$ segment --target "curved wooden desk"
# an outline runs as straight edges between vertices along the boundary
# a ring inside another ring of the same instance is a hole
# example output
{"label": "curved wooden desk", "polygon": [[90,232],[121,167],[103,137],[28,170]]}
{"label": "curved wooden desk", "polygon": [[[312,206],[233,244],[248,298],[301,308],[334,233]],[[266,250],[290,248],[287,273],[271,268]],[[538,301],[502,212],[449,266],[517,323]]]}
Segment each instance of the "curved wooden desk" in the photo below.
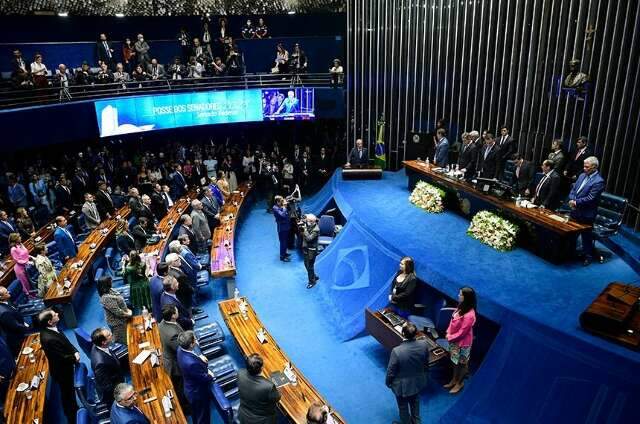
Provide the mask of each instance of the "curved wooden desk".
{"label": "curved wooden desk", "polygon": [[43,300],[47,306],[58,304],[64,305],[64,317],[67,327],[72,328],[77,327],[77,322],[73,305],[72,300],[80,286],[82,279],[88,271],[92,268],[92,264],[110,240],[114,237],[117,226],[118,216],[126,220],[130,213],[128,206],[123,206],[116,212],[116,216],[103,222],[95,229],[91,232],[78,248],[78,254],[66,262],[58,276],[56,283],[51,284]]}
{"label": "curved wooden desk", "polygon": [[167,213],[158,223],[156,231],[159,233],[164,235],[157,243],[144,246],[143,253],[150,254],[154,254],[154,256],[161,256],[167,247],[176,226],[179,225],[179,221],[182,214],[186,213],[190,205],[191,200],[196,197],[197,193],[194,191],[190,191],[187,195],[174,202],[173,206],[169,209]]}
{"label": "curved wooden desk", "polygon": [[[48,362],[43,350],[41,348],[38,334],[33,334],[26,337],[21,348],[31,347],[34,351],[35,363],[30,363],[28,355],[20,354],[18,360],[15,374],[9,386],[4,406],[4,413],[7,424],[32,424],[36,418],[42,424],[46,401],[46,394],[49,375],[49,367]],[[39,385],[37,390],[32,390],[32,399],[27,399],[24,392],[19,393],[16,389],[20,383],[25,383],[29,384],[34,376],[41,372],[44,374],[44,379]]]}
{"label": "curved wooden desk", "polygon": [[[142,350],[138,345],[148,342],[150,346],[146,348],[152,350],[159,349],[161,352],[162,346],[159,331],[156,323],[152,323],[152,329],[140,332],[139,327],[144,325],[143,316],[135,316],[127,323],[127,342],[129,354],[129,362],[132,379],[132,384],[138,393],[145,389],[150,389],[146,394],[139,396],[137,405],[151,422],[159,424],[170,423],[183,424],[187,422],[172,384],[170,377],[164,369],[162,363],[162,356],[159,357],[159,365],[154,368],[149,357],[140,366],[132,362]],[[172,404],[173,410],[170,417],[165,417],[164,409],[162,403],[162,398],[167,395],[168,389],[173,392]],[[144,404],[144,401],[153,397],[157,398]]]}
{"label": "curved wooden desk", "polygon": [[[254,353],[260,354],[264,361],[263,374],[267,379],[273,373],[284,369],[286,364],[291,362],[266,329],[257,316],[251,305],[247,301],[247,320],[242,315],[239,309],[238,302],[234,299],[218,302],[218,304],[223,318],[244,357]],[[279,402],[279,407],[283,414],[293,423],[306,424],[306,416],[308,408],[313,402],[329,405],[326,401],[297,368],[292,364],[297,377],[297,385],[287,384],[279,388],[282,397]],[[262,327],[266,334],[267,343],[260,343],[257,337],[257,333]],[[332,415],[337,424],[346,422],[335,410]]]}

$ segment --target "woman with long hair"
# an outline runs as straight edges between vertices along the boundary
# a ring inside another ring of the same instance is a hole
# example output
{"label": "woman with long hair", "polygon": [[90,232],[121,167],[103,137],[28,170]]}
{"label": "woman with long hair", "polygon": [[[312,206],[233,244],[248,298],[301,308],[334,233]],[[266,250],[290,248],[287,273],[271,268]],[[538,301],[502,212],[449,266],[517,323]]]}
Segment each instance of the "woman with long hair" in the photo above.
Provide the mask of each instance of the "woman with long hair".
{"label": "woman with long hair", "polygon": [[103,307],[106,321],[112,332],[115,341],[123,344],[127,344],[127,333],[126,329],[127,325],[127,320],[134,314],[127,306],[123,297],[116,291],[112,289],[112,280],[110,276],[102,276],[97,283],[97,288],[100,298],[100,302]]}
{"label": "woman with long hair", "polygon": [[25,295],[30,298],[35,298],[30,294],[31,286],[26,271],[26,266],[33,263],[27,249],[22,243],[22,239],[19,233],[11,233],[8,239],[10,247],[10,254],[15,263],[14,270],[16,276],[20,282]]}
{"label": "woman with long hair", "polygon": [[146,274],[146,263],[142,259],[140,255],[136,250],[130,251],[128,263],[125,268],[124,275],[124,279],[130,286],[130,301],[135,313],[139,314],[145,306],[150,309],[152,305],[149,284],[149,279]]}
{"label": "woman with long hair", "polygon": [[407,256],[402,258],[399,264],[399,269],[392,281],[391,290],[389,297],[389,301],[393,309],[401,316],[407,318],[412,312],[415,302],[415,293],[417,282],[417,278],[415,272],[415,265],[413,259]]}
{"label": "woman with long hair", "polygon": [[464,287],[459,291],[458,298],[459,303],[452,317],[446,333],[446,338],[449,343],[449,348],[450,358],[453,364],[453,376],[451,381],[443,386],[450,390],[449,393],[454,394],[458,393],[464,386],[464,379],[468,371],[468,363],[470,356],[471,348],[473,341],[473,327],[476,322],[476,315],[477,303],[475,291],[470,287]]}
{"label": "woman with long hair", "polygon": [[49,287],[57,278],[56,270],[52,262],[47,256],[47,249],[46,245],[42,243],[37,243],[32,251],[35,256],[35,265],[39,273],[37,287],[38,285],[38,297],[44,298]]}

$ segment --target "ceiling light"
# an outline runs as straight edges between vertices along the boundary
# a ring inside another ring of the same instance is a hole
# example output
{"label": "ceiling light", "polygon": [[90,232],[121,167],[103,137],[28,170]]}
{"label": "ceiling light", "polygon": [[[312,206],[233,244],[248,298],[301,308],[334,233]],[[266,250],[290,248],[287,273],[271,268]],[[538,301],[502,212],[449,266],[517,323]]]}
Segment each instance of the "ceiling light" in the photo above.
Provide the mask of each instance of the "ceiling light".
{"label": "ceiling light", "polygon": [[58,12],[58,16],[61,17],[68,17],[68,12]]}
{"label": "ceiling light", "polygon": [[115,16],[119,18],[124,18],[125,16],[125,14],[123,13],[116,13]]}

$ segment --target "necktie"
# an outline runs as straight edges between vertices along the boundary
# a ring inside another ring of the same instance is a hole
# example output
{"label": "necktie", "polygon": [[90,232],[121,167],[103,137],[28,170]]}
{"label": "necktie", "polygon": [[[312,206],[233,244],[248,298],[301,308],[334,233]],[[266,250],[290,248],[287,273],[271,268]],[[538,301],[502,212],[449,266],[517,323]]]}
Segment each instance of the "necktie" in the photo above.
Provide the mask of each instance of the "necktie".
{"label": "necktie", "polygon": [[578,189],[576,193],[577,193],[581,192],[583,188],[584,188],[591,177],[591,175],[587,175],[582,182]]}
{"label": "necktie", "polygon": [[103,41],[104,47],[107,55],[110,59],[112,57],[107,41]]}
{"label": "necktie", "polygon": [[542,187],[545,183],[548,178],[548,174],[545,174],[541,180],[536,188],[536,199],[539,195],[539,193]]}
{"label": "necktie", "polygon": [[519,165],[516,169],[515,173],[517,178],[519,178],[519,175],[521,167]]}
{"label": "necktie", "polygon": [[484,155],[484,156],[485,161],[488,156],[490,152],[491,148],[491,146],[490,146],[486,148]]}

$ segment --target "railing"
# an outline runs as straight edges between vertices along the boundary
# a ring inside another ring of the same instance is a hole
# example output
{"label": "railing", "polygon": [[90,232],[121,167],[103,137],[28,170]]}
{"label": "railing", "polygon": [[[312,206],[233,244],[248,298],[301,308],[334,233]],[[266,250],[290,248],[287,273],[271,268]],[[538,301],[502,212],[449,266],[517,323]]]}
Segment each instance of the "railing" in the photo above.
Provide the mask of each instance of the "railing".
{"label": "railing", "polygon": [[0,109],[19,108],[43,105],[87,100],[117,96],[140,95],[152,94],[170,91],[174,92],[187,91],[198,91],[222,89],[241,89],[267,87],[271,88],[300,87],[308,86],[315,87],[329,87],[332,82],[331,74],[327,73],[320,74],[247,74],[242,76],[206,77],[201,78],[165,79],[111,83],[104,84],[96,83],[89,85],[69,85],[68,87],[54,86],[36,89],[14,89],[0,92]]}

